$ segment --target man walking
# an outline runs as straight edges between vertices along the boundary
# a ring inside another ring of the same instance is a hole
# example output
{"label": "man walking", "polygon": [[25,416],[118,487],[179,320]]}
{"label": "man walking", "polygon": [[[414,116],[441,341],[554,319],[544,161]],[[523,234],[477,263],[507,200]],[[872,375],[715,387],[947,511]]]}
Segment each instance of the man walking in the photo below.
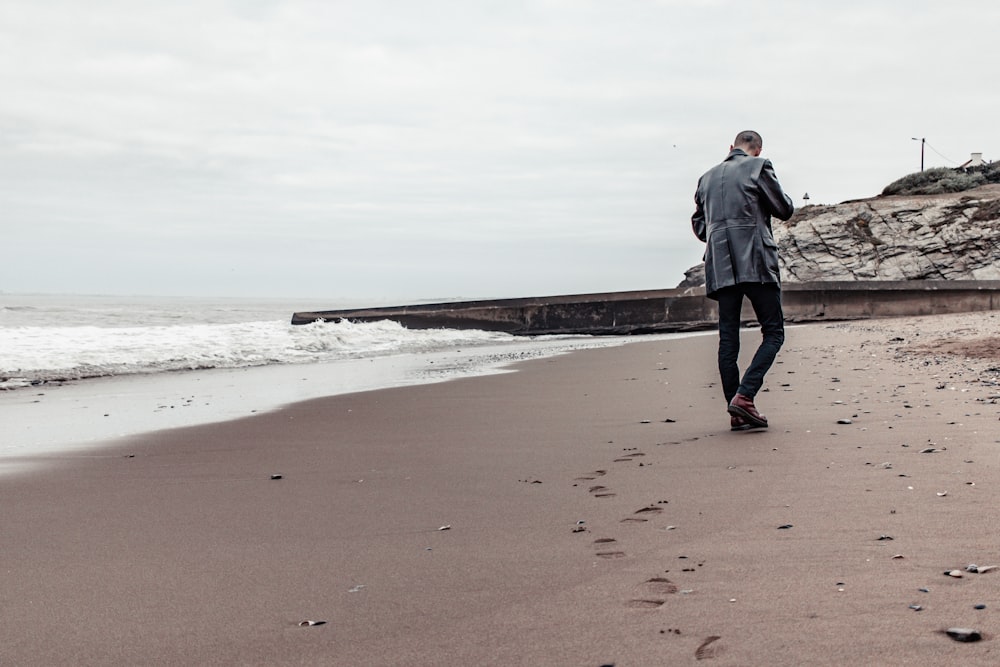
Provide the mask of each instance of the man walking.
{"label": "man walking", "polygon": [[[732,430],[768,427],[768,420],[755,408],[754,399],[784,340],[784,332],[777,248],[771,231],[771,215],[787,221],[794,211],[791,199],[783,192],[769,160],[759,157],[762,150],[762,138],[756,131],[743,131],[738,134],[725,161],[705,173],[699,180],[695,198],[696,210],[691,220],[694,232],[706,245],[705,258],[706,296],[718,301],[719,319],[718,364]],[[738,365],[741,311],[744,297],[749,299],[761,328],[762,342],[741,379]]]}

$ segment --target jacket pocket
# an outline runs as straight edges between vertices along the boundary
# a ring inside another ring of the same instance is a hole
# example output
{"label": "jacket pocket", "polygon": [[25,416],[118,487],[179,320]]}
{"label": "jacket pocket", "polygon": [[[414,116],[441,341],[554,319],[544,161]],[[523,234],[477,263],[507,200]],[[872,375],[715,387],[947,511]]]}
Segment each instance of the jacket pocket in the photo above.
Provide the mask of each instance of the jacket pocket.
{"label": "jacket pocket", "polygon": [[766,276],[767,281],[780,282],[780,275],[778,253],[778,247],[771,234],[760,234],[761,246],[761,258]]}
{"label": "jacket pocket", "polygon": [[755,225],[734,225],[727,228],[726,237],[731,264],[731,268],[735,283],[748,282],[756,282],[755,257],[760,254],[759,239]]}

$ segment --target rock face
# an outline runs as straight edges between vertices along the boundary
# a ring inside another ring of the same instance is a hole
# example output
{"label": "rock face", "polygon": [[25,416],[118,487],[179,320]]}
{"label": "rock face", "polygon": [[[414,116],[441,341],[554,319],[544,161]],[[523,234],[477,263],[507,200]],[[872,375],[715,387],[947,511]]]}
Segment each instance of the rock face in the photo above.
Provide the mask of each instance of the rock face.
{"label": "rock face", "polygon": [[704,262],[689,269],[685,272],[685,278],[676,287],[680,289],[684,289],[694,287],[700,287],[706,285],[705,268]]}
{"label": "rock face", "polygon": [[[772,228],[779,250],[782,279],[787,282],[874,280],[1000,280],[1000,185],[988,185],[975,189],[953,194],[887,196],[847,202],[832,206],[808,206],[798,210],[788,222],[774,220]],[[683,286],[689,286],[698,266],[687,272]]]}

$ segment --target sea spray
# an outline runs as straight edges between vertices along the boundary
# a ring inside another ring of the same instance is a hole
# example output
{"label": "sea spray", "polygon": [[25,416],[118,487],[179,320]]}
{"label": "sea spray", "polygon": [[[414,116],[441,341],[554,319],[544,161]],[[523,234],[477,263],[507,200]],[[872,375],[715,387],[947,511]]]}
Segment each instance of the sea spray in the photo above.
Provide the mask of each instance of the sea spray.
{"label": "sea spray", "polygon": [[217,368],[237,368],[272,364],[320,362],[415,352],[426,352],[456,347],[503,343],[514,338],[508,334],[471,330],[409,330],[392,321],[364,323],[342,321],[293,326],[286,321],[260,321],[228,324],[185,323],[170,325],[115,327],[81,326],[20,327],[0,328],[0,382],[9,387],[55,381],[133,374]]}

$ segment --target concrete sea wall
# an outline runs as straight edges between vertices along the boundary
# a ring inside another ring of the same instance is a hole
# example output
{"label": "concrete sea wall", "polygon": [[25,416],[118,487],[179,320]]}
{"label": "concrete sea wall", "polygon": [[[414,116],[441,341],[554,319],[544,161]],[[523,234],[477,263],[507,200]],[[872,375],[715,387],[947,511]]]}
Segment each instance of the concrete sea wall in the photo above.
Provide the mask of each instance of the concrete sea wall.
{"label": "concrete sea wall", "polygon": [[[292,325],[343,319],[358,321],[394,320],[409,328],[445,328],[502,331],[518,335],[566,334],[617,335],[685,331],[715,328],[717,316],[716,303],[705,297],[703,288],[673,289],[455,302],[361,309],[297,312],[293,314]],[[783,286],[783,302],[786,321],[800,322],[848,320],[898,316],[942,314],[1000,309],[1000,281],[822,281],[803,283],[788,283]],[[743,318],[750,322],[754,317],[747,303]]]}

